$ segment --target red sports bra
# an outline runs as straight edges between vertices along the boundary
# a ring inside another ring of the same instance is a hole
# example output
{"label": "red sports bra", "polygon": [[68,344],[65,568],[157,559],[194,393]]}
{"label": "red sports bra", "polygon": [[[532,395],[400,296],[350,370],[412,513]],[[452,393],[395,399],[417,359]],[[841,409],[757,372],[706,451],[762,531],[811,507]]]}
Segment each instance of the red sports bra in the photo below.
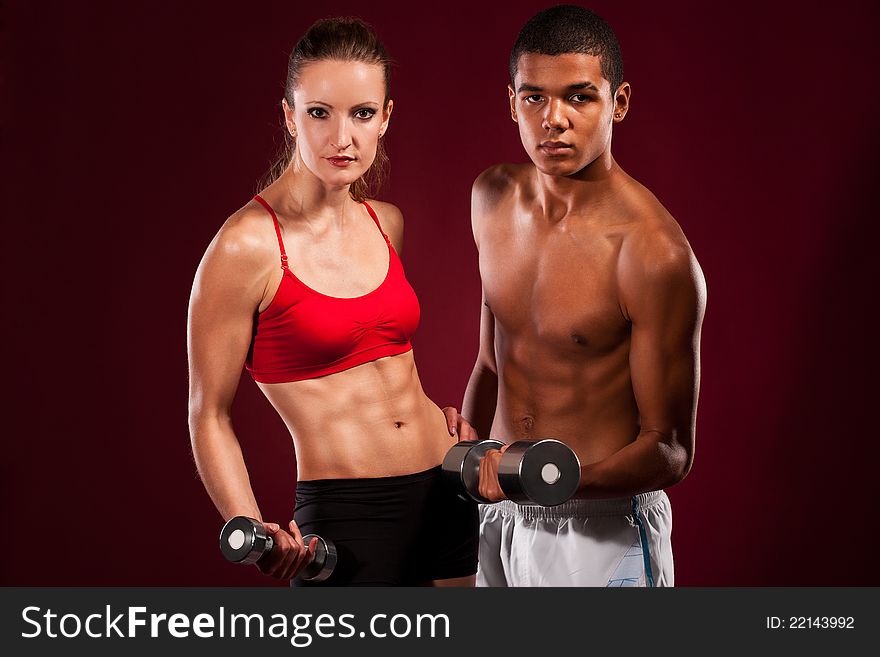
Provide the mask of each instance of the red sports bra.
{"label": "red sports bra", "polygon": [[274,211],[262,197],[256,194],[255,199],[266,208],[273,219],[281,253],[282,280],[269,306],[256,317],[253,339],[246,360],[246,368],[258,383],[281,383],[315,378],[338,372],[384,357],[403,353],[412,349],[410,340],[419,323],[420,311],[418,300],[404,273],[402,264],[384,232],[373,209],[365,202],[365,206],[387,243],[389,252],[389,264],[385,279],[377,288],[361,296],[349,298],[333,297],[314,290],[298,279],[289,268],[278,220]]}

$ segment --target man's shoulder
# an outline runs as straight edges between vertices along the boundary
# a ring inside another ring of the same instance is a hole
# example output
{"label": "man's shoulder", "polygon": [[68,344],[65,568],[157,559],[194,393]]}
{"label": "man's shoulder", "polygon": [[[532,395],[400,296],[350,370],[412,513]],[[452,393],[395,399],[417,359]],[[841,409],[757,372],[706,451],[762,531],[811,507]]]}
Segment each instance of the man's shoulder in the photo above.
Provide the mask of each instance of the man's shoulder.
{"label": "man's shoulder", "polygon": [[669,277],[677,278],[686,274],[694,268],[695,260],[691,247],[679,223],[650,190],[632,179],[623,196],[621,211],[628,219],[621,246],[619,264],[622,280],[641,281]]}
{"label": "man's shoulder", "polygon": [[690,246],[679,224],[673,216],[652,192],[633,178],[623,196],[622,211],[630,220],[625,242],[630,248],[636,249],[645,255],[651,255],[659,258],[678,257],[690,252]]}
{"label": "man's shoulder", "polygon": [[471,202],[471,222],[475,240],[479,250],[480,240],[480,235],[489,223],[496,224],[491,220],[498,217],[498,211],[505,201],[517,195],[527,180],[531,180],[532,164],[512,164],[506,163],[494,165],[483,171],[475,180],[473,184]]}
{"label": "man's shoulder", "polygon": [[[706,284],[701,268],[684,233],[675,219],[659,202],[654,202],[650,211],[642,211],[622,242],[617,265],[617,277],[621,298],[621,306],[627,319],[653,317],[659,321],[660,315],[652,316],[652,309],[658,309],[684,317],[697,317],[705,305],[706,293]],[[664,321],[672,321],[668,315]]]}
{"label": "man's shoulder", "polygon": [[491,202],[499,199],[519,187],[523,182],[531,177],[531,173],[534,168],[532,164],[501,163],[492,166],[483,171],[475,180],[473,184],[473,195],[475,199]]}

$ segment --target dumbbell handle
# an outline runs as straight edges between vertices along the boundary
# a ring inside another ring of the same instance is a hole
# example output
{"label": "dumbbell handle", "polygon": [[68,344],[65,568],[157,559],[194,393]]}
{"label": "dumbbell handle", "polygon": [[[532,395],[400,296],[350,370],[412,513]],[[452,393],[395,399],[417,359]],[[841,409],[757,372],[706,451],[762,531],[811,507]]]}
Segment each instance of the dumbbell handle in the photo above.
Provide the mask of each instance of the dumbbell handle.
{"label": "dumbbell handle", "polygon": [[[332,543],[326,541],[316,534],[308,534],[303,536],[303,541],[307,550],[313,538],[317,538],[316,551],[306,566],[300,571],[299,578],[308,581],[322,581],[327,579],[333,571],[336,561],[336,551]],[[271,537],[267,537],[266,549],[257,562],[268,556],[274,546],[274,542]]]}
{"label": "dumbbell handle", "polygon": [[[268,557],[274,548],[275,542],[272,536],[267,535],[265,539],[265,547],[261,556],[257,559],[255,563],[260,562]],[[322,541],[321,537],[315,534],[303,535],[303,541],[306,549],[308,550],[312,538],[317,538],[319,547]],[[312,558],[314,560],[314,554]]]}
{"label": "dumbbell handle", "polygon": [[[258,520],[243,516],[237,516],[228,521],[221,534],[221,550],[230,561],[242,564],[248,564],[260,562],[271,552],[275,544],[273,537],[266,532],[264,524]],[[315,534],[308,534],[302,537],[307,548],[313,537],[318,540],[314,556],[301,572],[300,577],[305,580],[322,581],[328,578],[332,573],[336,563],[336,549],[333,543]]]}
{"label": "dumbbell handle", "polygon": [[[303,542],[307,551],[313,538],[317,538],[316,553],[309,559],[309,565],[317,558],[322,548],[326,550],[327,548],[327,543],[321,537],[316,534],[308,534],[303,536]],[[264,552],[256,561],[259,562],[268,557],[274,547],[275,542],[271,536],[266,536],[266,546]]]}

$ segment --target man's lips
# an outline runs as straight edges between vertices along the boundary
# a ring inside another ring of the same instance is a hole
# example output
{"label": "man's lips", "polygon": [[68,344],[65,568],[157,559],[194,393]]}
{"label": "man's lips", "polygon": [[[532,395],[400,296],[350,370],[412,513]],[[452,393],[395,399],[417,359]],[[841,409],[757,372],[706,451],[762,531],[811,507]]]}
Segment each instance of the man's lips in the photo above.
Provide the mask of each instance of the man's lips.
{"label": "man's lips", "polygon": [[573,148],[572,145],[565,142],[552,140],[548,140],[540,143],[539,148],[545,152],[552,155],[557,154],[563,154],[568,152]]}

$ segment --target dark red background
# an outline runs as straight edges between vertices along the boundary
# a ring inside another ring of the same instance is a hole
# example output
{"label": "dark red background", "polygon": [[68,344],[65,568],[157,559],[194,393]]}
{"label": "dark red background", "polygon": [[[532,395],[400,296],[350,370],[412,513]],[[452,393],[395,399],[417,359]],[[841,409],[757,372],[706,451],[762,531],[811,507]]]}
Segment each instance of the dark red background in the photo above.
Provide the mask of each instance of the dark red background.
{"label": "dark red background", "polygon": [[[505,62],[522,22],[548,2],[446,2],[434,5],[335,1],[306,3],[5,3],[2,20],[3,342],[7,365],[3,382],[2,507],[6,528],[0,556],[0,583],[7,585],[274,585],[253,569],[229,566],[216,549],[221,521],[196,475],[188,439],[185,322],[190,283],[202,253],[224,218],[248,200],[279,144],[279,104],[288,51],[313,19],[352,13],[372,22],[398,63],[393,78],[394,115],[389,138],[393,171],[382,196],[400,206],[407,220],[405,264],[424,311],[415,351],[426,392],[440,404],[459,404],[477,348],[479,281],[468,216],[470,183],[491,163],[526,159],[507,111]],[[654,191],[682,225],[705,271],[710,296],[703,334],[703,373],[695,467],[687,480],[669,490],[675,508],[674,542],[678,585],[879,585],[874,549],[878,445],[875,416],[878,353],[875,323],[877,131],[875,12],[870,3],[767,3],[751,0],[738,3],[598,1],[590,5],[609,20],[619,35],[633,92],[632,111],[615,133],[614,152],[624,168]],[[264,516],[281,521],[289,517],[295,480],[294,453],[281,422],[248,378],[243,378],[234,416]]]}

